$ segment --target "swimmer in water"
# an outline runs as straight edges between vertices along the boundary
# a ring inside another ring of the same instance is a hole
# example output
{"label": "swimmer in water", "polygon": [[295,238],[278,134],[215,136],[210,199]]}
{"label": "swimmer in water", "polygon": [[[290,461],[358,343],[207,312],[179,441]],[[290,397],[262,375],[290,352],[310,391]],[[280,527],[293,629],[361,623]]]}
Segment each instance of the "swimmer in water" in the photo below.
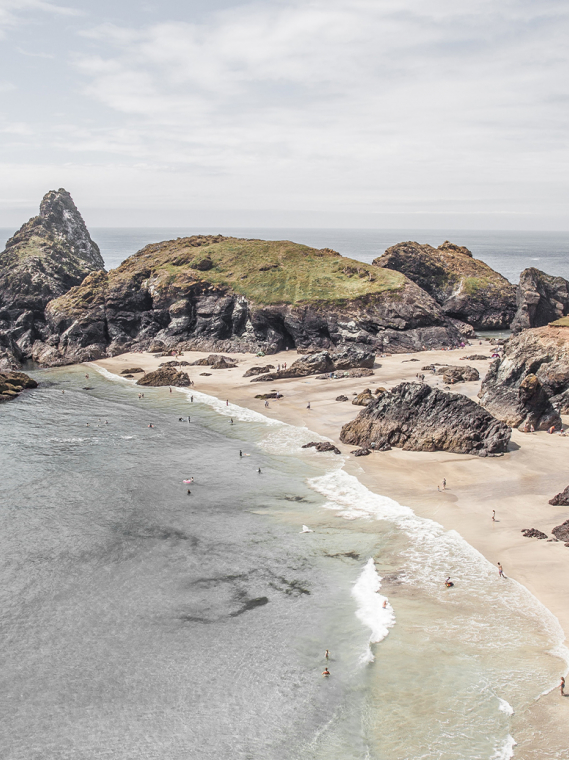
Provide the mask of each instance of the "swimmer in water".
{"label": "swimmer in water", "polygon": [[330,673],[327,667],[326,667],[324,671],[322,672],[322,676],[326,677],[331,675],[330,674]]}
{"label": "swimmer in water", "polygon": [[387,600],[385,600],[382,605],[383,609],[386,609],[387,607]]}
{"label": "swimmer in water", "polygon": [[239,450],[239,456],[242,457],[243,455],[242,450]]}
{"label": "swimmer in water", "polygon": [[259,466],[258,471],[259,472],[257,473],[262,474],[261,468]]}
{"label": "swimmer in water", "polygon": [[154,427],[151,423],[150,425],[149,423],[148,428],[153,428]]}
{"label": "swimmer in water", "polygon": [[327,661],[329,658],[329,650],[326,650],[325,653],[325,657]]}
{"label": "swimmer in water", "polygon": [[233,419],[234,418],[230,418],[230,424],[234,424]]}
{"label": "swimmer in water", "polygon": [[189,489],[187,489],[187,494],[189,495],[191,494],[191,490]]}

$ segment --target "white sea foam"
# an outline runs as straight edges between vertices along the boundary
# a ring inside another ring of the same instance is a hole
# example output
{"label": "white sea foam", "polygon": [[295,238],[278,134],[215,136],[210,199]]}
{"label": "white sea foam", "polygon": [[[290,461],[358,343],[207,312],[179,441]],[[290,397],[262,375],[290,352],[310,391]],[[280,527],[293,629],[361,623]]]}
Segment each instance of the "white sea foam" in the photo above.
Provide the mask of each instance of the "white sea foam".
{"label": "white sea foam", "polygon": [[498,709],[503,712],[510,716],[514,714],[514,710],[512,706],[505,700],[499,697],[497,697],[498,701],[499,701],[499,705]]}
{"label": "white sea foam", "polygon": [[313,448],[301,450],[301,447],[305,444],[314,441],[323,442],[330,441],[330,439],[317,434],[305,427],[299,427],[283,423],[280,427],[271,429],[264,437],[260,443],[261,447],[268,453],[275,455],[294,455],[298,456],[299,453],[310,455],[317,454],[319,459],[332,460],[340,466],[344,464],[345,458],[331,452],[327,453],[322,453],[316,452]]}
{"label": "white sea foam", "polygon": [[494,753],[490,759],[491,760],[510,760],[514,755],[514,748],[517,743],[511,735],[508,735],[504,743],[501,747],[496,748]]}
{"label": "white sea foam", "polygon": [[108,379],[114,381],[120,381],[132,385],[136,384],[136,379],[132,378],[128,378],[112,373],[105,368],[102,367],[93,362],[88,364],[87,366],[91,367]]}
{"label": "white sea foam", "polygon": [[390,629],[395,623],[395,616],[390,603],[384,609],[383,604],[388,601],[386,597],[378,593],[381,587],[381,578],[377,573],[373,559],[370,558],[354,585],[352,591],[352,596],[356,599],[358,606],[356,615],[361,622],[369,628],[371,632],[367,648],[360,658],[360,663],[369,663],[374,661],[374,656],[371,649],[371,644],[380,643],[388,634]]}

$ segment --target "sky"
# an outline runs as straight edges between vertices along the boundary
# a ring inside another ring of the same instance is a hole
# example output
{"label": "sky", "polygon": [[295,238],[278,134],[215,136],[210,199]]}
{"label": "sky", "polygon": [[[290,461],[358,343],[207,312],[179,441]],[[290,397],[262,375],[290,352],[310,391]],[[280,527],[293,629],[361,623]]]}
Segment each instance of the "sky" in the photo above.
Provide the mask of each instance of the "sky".
{"label": "sky", "polygon": [[45,191],[62,186],[69,190],[88,223],[94,226],[250,226],[569,230],[568,138],[569,106],[569,3],[550,0],[267,0],[246,3],[233,0],[74,0],[0,0],[0,226],[16,226],[35,213]]}

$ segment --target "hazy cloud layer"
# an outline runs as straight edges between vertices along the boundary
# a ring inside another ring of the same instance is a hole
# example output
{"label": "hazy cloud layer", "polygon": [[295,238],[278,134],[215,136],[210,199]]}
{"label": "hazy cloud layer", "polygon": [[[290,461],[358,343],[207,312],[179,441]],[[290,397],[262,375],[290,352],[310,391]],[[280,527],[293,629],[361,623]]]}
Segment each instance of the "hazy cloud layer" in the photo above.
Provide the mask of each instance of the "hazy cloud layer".
{"label": "hazy cloud layer", "polygon": [[[219,4],[208,14],[200,3],[182,7],[174,2],[141,13],[139,4],[126,2],[120,18],[88,1],[69,8],[39,0],[1,0],[0,29],[19,62],[0,81],[0,100],[5,102],[0,125],[3,148],[4,197],[26,200],[53,185],[65,184],[88,207],[140,208],[154,222],[219,210],[244,209],[278,225],[280,214],[304,224],[311,213],[316,224],[333,222],[423,225],[432,216],[432,226],[453,225],[526,226],[567,227],[567,53],[568,6],[560,2],[491,2],[327,0]],[[42,71],[48,81],[42,90],[34,76]]]}

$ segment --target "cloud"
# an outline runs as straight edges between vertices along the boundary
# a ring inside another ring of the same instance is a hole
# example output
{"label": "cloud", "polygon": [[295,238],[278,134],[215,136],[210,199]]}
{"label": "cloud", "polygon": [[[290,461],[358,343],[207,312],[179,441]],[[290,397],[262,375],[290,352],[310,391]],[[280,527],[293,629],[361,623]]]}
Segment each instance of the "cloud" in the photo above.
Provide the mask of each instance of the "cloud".
{"label": "cloud", "polygon": [[17,26],[28,21],[23,14],[32,11],[40,11],[61,16],[77,16],[82,15],[81,11],[67,6],[63,6],[49,2],[46,0],[0,0],[0,35],[2,35],[5,29]]}

